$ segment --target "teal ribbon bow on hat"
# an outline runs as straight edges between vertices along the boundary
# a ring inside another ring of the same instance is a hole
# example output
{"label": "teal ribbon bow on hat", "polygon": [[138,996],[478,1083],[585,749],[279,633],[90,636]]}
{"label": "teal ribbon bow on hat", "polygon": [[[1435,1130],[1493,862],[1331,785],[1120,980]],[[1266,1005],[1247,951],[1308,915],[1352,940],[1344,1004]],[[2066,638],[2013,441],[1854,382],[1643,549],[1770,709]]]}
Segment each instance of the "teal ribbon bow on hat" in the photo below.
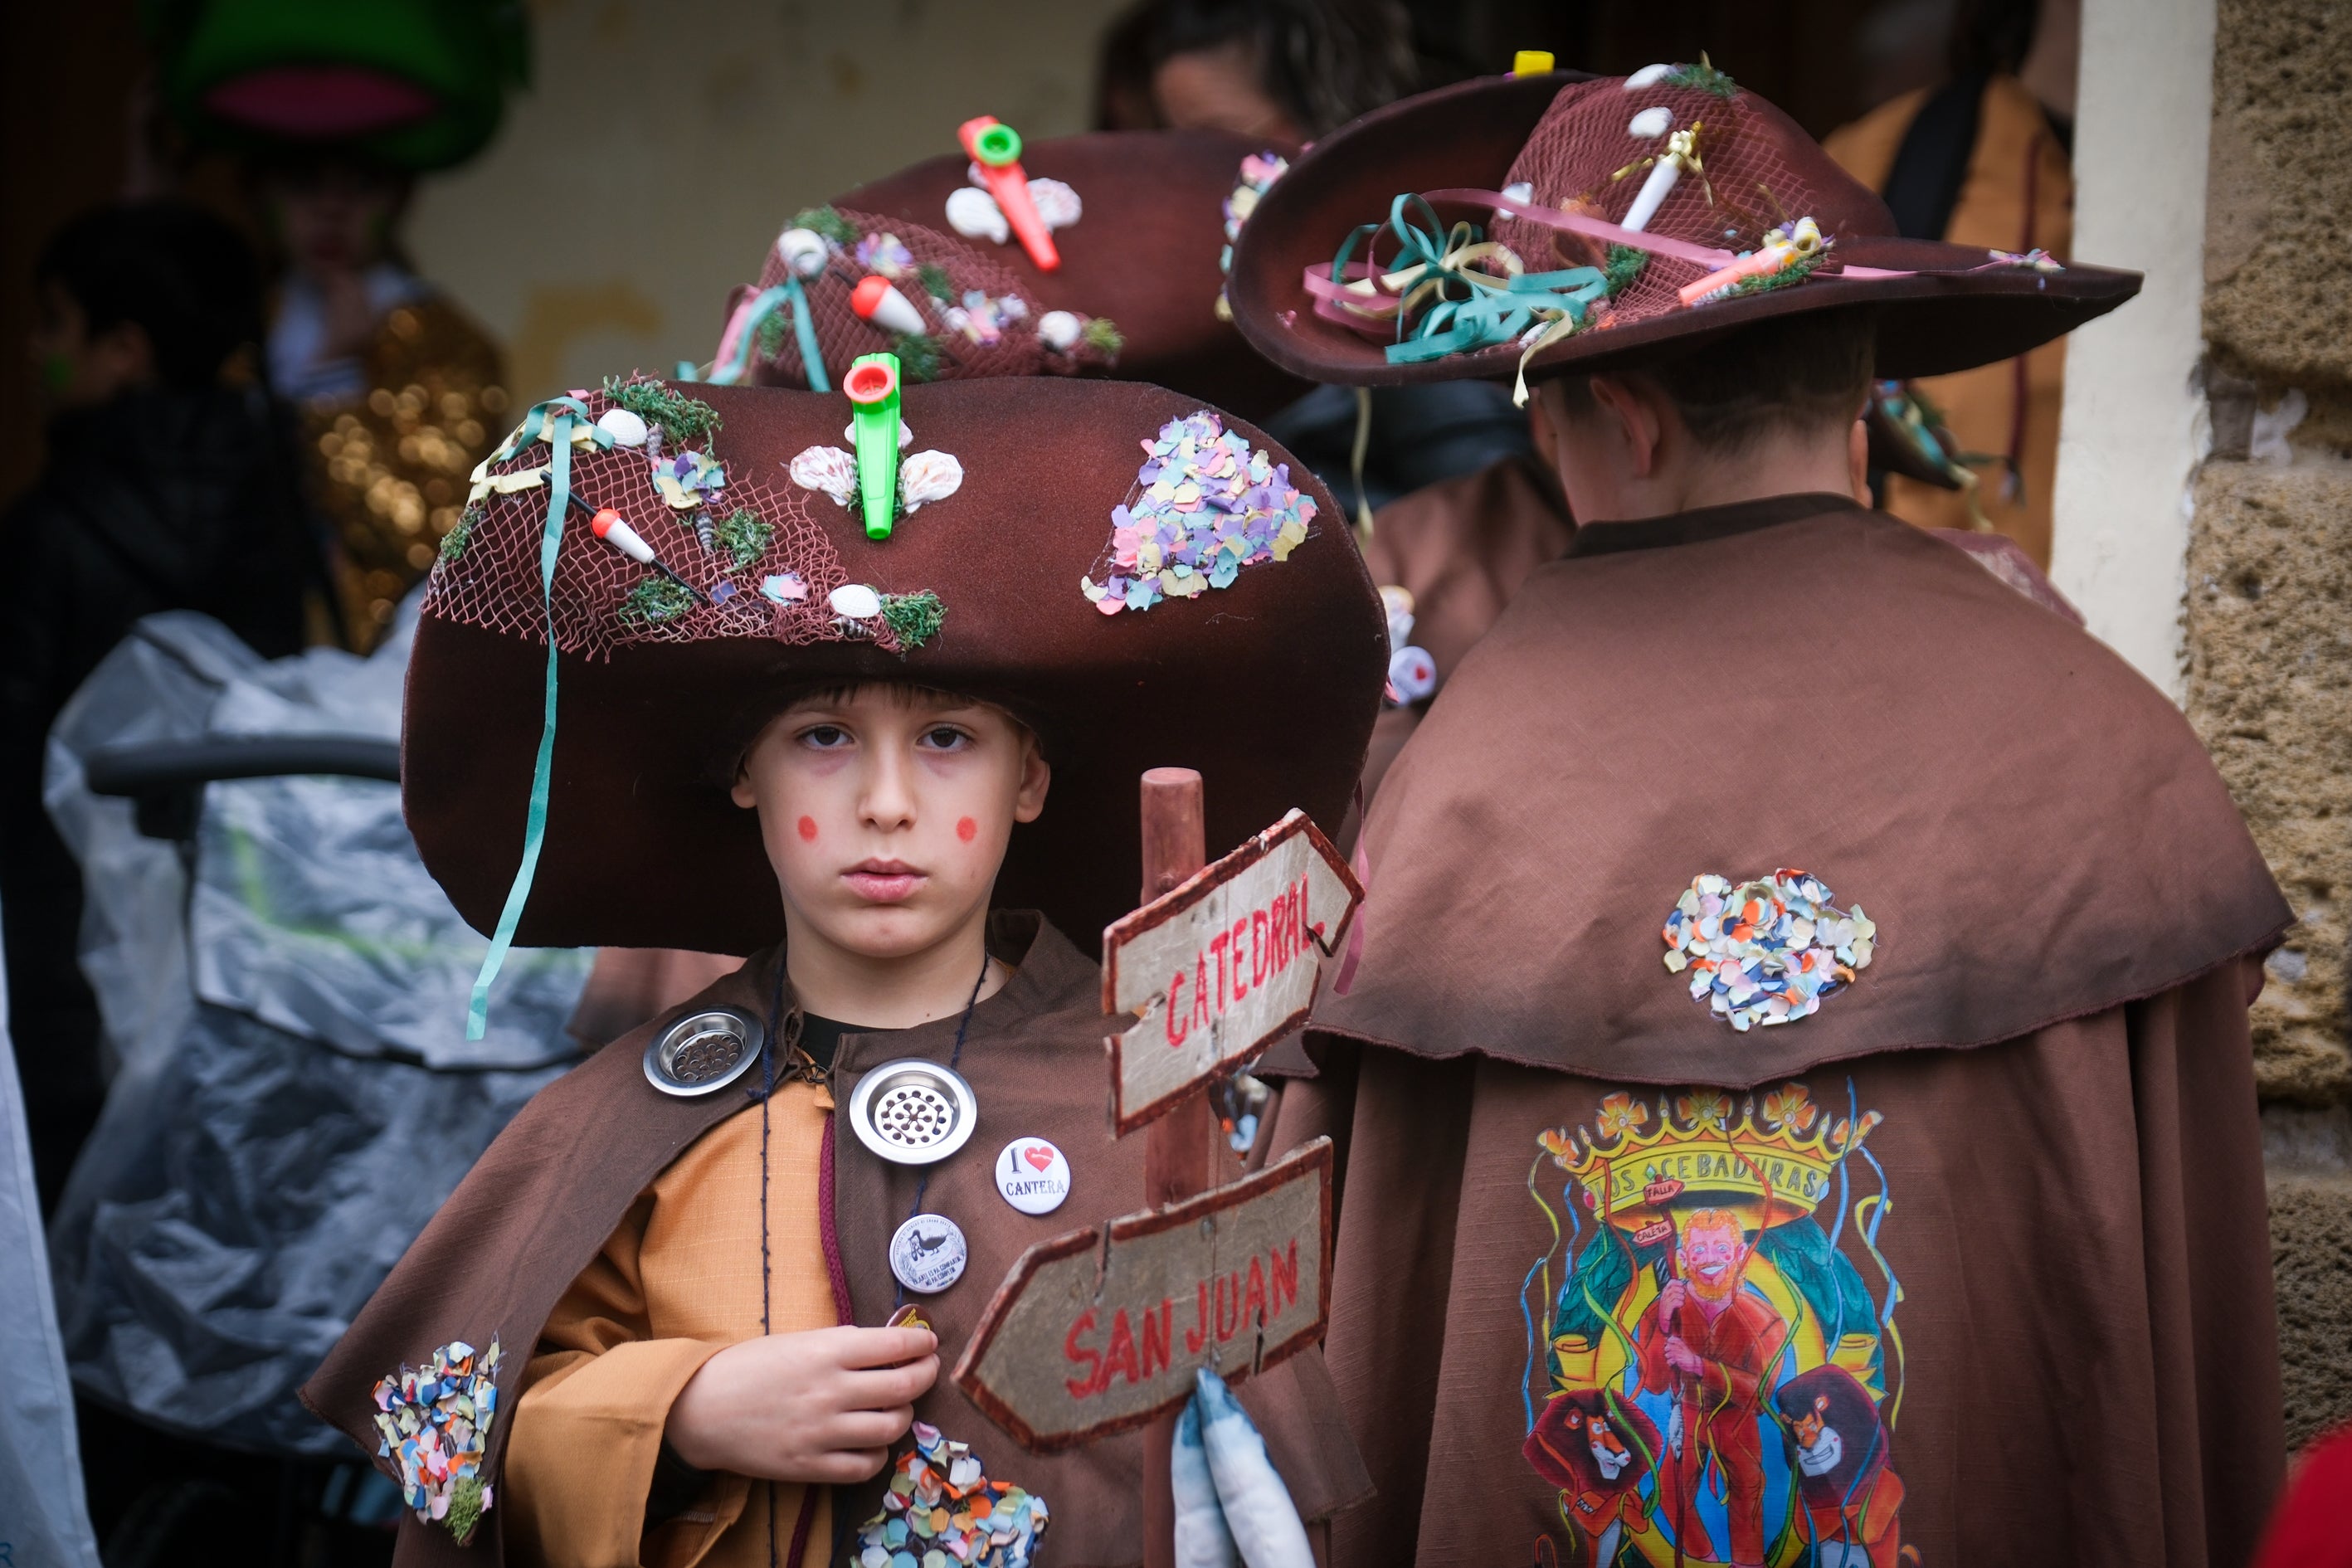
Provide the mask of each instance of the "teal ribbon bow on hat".
{"label": "teal ribbon bow on hat", "polygon": [[[1500,242],[1482,239],[1480,228],[1465,221],[1444,231],[1433,206],[1417,194],[1396,195],[1387,223],[1361,225],[1350,234],[1333,261],[1331,279],[1371,304],[1384,292],[1394,295],[1399,340],[1384,350],[1389,363],[1419,363],[1527,339],[1517,399],[1525,400],[1524,365],[1534,352],[1587,325],[1592,307],[1609,294],[1609,279],[1591,266],[1528,274],[1517,256]],[[1350,283],[1345,270],[1358,243],[1366,244],[1384,230],[1396,235],[1400,247],[1391,268]],[[1426,216],[1426,229],[1412,222],[1413,216]]]}

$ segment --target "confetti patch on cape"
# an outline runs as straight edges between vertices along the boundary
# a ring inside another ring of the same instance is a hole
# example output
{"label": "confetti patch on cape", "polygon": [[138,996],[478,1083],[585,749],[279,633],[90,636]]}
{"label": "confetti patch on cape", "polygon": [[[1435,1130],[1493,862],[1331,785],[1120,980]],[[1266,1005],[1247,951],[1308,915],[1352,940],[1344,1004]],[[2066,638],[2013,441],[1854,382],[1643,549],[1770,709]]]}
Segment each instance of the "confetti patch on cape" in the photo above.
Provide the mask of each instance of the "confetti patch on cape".
{"label": "confetti patch on cape", "polygon": [[1872,959],[1877,930],[1858,904],[1848,912],[1835,908],[1828,887],[1801,870],[1780,868],[1770,878],[1735,885],[1718,874],[1699,875],[1683,894],[1663,926],[1665,967],[1673,973],[1689,973],[1690,996],[1707,1001],[1713,1013],[1738,1031],[1789,1023],[1817,1012],[1822,998],[1850,984]]}
{"label": "confetti patch on cape", "polygon": [[967,1568],[1027,1568],[1050,1521],[1045,1500],[1012,1484],[987,1479],[980,1457],[964,1443],[948,1440],[938,1428],[918,1420],[912,1426],[915,1447],[900,1458],[879,1513],[860,1528],[856,1563],[863,1568],[925,1568],[944,1563]]}
{"label": "confetti patch on cape", "polygon": [[1245,565],[1284,561],[1305,538],[1318,510],[1315,501],[1290,482],[1288,468],[1225,427],[1217,413],[1204,409],[1168,423],[1154,439],[1141,443],[1147,456],[1128,500],[1113,509],[1111,546],[1096,567],[1105,579],[1081,578],[1081,590],[1102,614],[1148,610],[1165,597],[1185,597],[1229,586]]}
{"label": "confetti patch on cape", "polygon": [[383,1436],[378,1457],[397,1459],[405,1500],[421,1522],[442,1522],[462,1545],[469,1539],[492,1502],[492,1489],[479,1479],[499,1394],[493,1379],[501,1355],[495,1337],[484,1352],[458,1340],[438,1349],[421,1370],[405,1367],[379,1382],[373,1390],[377,1426]]}

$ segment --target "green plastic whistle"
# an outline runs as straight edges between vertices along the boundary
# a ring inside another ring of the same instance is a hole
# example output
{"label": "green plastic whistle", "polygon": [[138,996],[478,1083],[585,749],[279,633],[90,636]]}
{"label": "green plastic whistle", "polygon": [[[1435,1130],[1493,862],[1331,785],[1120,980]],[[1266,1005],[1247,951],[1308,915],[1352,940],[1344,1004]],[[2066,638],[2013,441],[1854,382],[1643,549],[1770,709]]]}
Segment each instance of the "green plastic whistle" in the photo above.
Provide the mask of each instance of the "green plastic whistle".
{"label": "green plastic whistle", "polygon": [[855,359],[842,384],[853,405],[856,455],[866,532],[870,540],[886,540],[891,535],[897,507],[897,480],[900,427],[900,363],[895,353],[877,353]]}

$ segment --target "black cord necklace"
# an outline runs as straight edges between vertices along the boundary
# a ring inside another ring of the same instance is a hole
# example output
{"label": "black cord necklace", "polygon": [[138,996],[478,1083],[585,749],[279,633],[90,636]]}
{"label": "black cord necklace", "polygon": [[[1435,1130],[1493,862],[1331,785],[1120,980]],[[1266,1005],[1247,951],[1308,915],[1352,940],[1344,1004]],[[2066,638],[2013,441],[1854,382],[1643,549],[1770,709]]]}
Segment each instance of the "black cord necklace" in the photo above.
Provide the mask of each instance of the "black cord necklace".
{"label": "black cord necklace", "polygon": [[[796,1005],[787,1018],[784,1003],[786,966],[780,953],[761,1058],[761,1113],[760,1198],[761,1272],[761,1335],[772,1333],[772,1256],[769,1207],[770,1159],[772,1127],[770,1106],[778,1083],[775,1057],[778,1042],[783,1042],[795,1058],[789,1064],[783,1082],[828,1083],[830,1071],[801,1046],[801,1030],[794,1026],[802,1015]],[[969,1026],[992,962],[983,947],[982,963],[961,1017],[949,1065],[950,1072],[959,1066]],[[767,1529],[770,1568],[778,1568],[775,1482],[767,1483]],[[920,1213],[930,1173],[928,1169],[920,1175],[908,1219]],[[897,1286],[893,1309],[905,1305],[906,1292],[903,1284]]]}

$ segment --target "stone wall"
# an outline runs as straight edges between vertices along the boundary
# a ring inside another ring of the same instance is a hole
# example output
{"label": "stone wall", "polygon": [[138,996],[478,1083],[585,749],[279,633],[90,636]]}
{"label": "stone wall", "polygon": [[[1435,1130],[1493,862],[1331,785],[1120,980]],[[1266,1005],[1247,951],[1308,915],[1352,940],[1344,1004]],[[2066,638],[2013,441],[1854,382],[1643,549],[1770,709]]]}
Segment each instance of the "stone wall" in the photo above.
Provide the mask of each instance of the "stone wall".
{"label": "stone wall", "polygon": [[2253,1023],[2263,1113],[2291,1444],[2352,1415],[2352,1034],[2347,1036],[2347,960],[2352,960],[2352,12],[2335,0],[2220,0],[2215,53],[2204,311],[2212,451],[2198,476],[2185,581],[2186,705],[2300,919],[2272,960]]}

